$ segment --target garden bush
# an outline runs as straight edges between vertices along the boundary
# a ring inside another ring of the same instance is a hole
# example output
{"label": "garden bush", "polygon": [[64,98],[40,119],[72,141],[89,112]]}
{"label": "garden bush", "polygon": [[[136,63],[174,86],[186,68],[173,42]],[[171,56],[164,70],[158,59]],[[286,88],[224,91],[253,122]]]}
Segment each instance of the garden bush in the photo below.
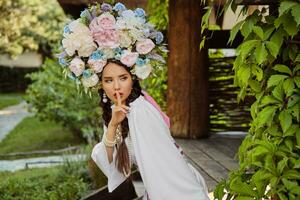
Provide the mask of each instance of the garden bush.
{"label": "garden bush", "polygon": [[91,98],[83,94],[79,94],[74,83],[71,79],[63,77],[60,66],[57,61],[49,58],[47,58],[40,71],[26,75],[34,82],[27,88],[25,98],[27,102],[31,104],[40,119],[48,119],[60,123],[69,128],[75,133],[83,138],[90,143],[92,140],[99,139],[99,133],[101,133],[102,128],[101,111],[98,105],[99,98],[95,92]]}

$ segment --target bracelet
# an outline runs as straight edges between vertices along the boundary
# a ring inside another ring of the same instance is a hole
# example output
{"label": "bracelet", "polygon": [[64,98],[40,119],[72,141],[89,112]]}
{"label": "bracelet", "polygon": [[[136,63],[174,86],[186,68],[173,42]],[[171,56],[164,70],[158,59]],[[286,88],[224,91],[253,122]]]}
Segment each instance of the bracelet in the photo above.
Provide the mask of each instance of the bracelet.
{"label": "bracelet", "polygon": [[103,136],[103,140],[102,140],[105,145],[106,146],[110,147],[114,147],[117,142],[116,143],[116,139],[113,141],[109,141],[106,137],[106,133],[104,133]]}

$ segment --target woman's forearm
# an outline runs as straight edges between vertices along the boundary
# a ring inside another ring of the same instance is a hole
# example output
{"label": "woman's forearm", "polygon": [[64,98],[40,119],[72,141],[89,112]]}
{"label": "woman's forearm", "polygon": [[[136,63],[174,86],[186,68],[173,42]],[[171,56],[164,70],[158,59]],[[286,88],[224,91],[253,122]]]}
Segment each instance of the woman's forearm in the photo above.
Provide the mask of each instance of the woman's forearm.
{"label": "woman's forearm", "polygon": [[[114,141],[115,139],[115,135],[117,127],[116,125],[109,124],[108,127],[106,135],[106,138],[110,141]],[[105,146],[106,148],[108,159],[110,164],[113,160],[113,157],[114,147],[109,147]]]}

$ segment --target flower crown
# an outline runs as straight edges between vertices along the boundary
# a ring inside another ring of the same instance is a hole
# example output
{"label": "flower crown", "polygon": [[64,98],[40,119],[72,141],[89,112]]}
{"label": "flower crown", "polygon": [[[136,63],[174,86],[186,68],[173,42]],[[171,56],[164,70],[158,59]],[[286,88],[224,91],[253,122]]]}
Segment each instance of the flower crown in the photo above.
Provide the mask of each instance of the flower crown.
{"label": "flower crown", "polygon": [[60,65],[64,68],[63,73],[73,80],[75,80],[78,85],[82,84],[86,92],[92,88],[97,88],[100,86],[98,73],[102,72],[104,66],[111,60],[115,60],[119,61],[126,66],[130,68],[130,72],[141,79],[147,78],[153,70],[153,68],[161,67],[165,64],[165,60],[163,56],[168,51],[163,43],[164,38],[162,33],[155,30],[154,25],[147,21],[145,11],[140,8],[133,10],[128,9],[121,3],[117,3],[113,6],[106,3],[93,5],[81,12],[80,18],[70,22],[64,27],[62,43],[62,51],[58,56]]}

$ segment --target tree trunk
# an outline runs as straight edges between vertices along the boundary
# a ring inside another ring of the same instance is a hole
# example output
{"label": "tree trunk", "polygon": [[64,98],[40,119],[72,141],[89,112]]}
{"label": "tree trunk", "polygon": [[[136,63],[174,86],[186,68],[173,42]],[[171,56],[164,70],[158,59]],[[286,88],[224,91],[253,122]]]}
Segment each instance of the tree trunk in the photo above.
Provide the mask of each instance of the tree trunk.
{"label": "tree trunk", "polygon": [[208,62],[207,49],[199,51],[199,46],[201,39],[200,31],[201,29],[201,18],[205,11],[200,6],[200,0],[192,0],[188,1],[184,0],[169,0],[169,21],[168,40],[170,53],[168,59],[168,94],[167,96],[168,108],[167,112],[171,119],[171,131],[173,136],[185,138],[196,138],[203,137],[208,135],[209,114],[208,89]]}

